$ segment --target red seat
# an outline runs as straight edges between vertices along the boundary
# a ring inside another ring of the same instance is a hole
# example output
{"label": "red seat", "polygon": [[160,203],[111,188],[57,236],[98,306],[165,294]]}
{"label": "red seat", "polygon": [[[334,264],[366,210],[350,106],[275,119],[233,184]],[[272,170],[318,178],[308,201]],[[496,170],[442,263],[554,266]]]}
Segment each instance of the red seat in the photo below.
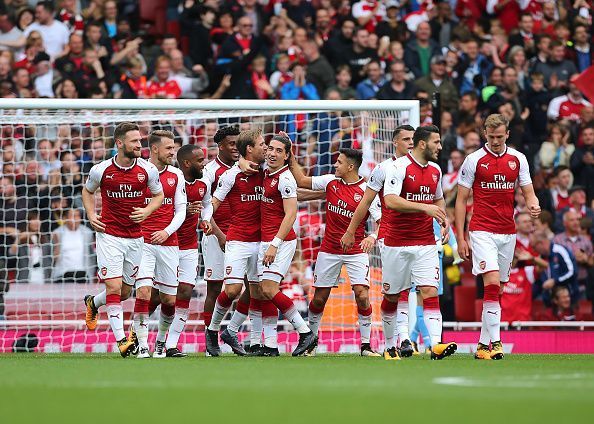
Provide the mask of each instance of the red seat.
{"label": "red seat", "polygon": [[532,301],[532,310],[531,314],[533,320],[541,320],[542,318],[546,313],[546,306],[542,300],[538,300],[536,299]]}
{"label": "red seat", "polygon": [[577,319],[586,320],[591,320],[593,319],[592,308],[592,302],[588,300],[579,300],[578,303],[578,309],[577,313],[579,318]]}
{"label": "red seat", "polygon": [[476,287],[456,286],[454,288],[455,310],[456,321],[475,321],[475,307],[474,305],[476,297]]}
{"label": "red seat", "polygon": [[167,28],[166,16],[167,0],[144,0],[139,3],[139,8],[141,25],[153,34],[163,34],[166,32]]}
{"label": "red seat", "polygon": [[180,38],[180,28],[179,21],[176,21],[170,20],[166,22],[166,33],[174,35],[177,40],[181,39]]}

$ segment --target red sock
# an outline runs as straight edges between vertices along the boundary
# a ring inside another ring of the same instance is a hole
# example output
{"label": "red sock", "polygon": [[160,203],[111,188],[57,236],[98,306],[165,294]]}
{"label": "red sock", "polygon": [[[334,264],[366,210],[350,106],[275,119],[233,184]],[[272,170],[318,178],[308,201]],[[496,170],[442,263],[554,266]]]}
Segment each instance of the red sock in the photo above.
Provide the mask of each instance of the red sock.
{"label": "red sock", "polygon": [[262,316],[264,320],[264,318],[273,317],[277,317],[278,315],[278,310],[277,308],[271,300],[262,300],[261,303]]}
{"label": "red sock", "polygon": [[212,318],[212,312],[203,312],[203,319],[206,327],[208,327],[210,325]]}
{"label": "red sock", "polygon": [[294,307],[294,305],[290,298],[289,298],[281,292],[280,291],[273,297],[272,301],[275,306],[284,314],[290,309]]}
{"label": "red sock", "polygon": [[381,306],[381,310],[386,313],[389,314],[393,314],[396,312],[397,308],[397,303],[391,302],[384,298],[382,301]]}
{"label": "red sock", "polygon": [[237,312],[241,313],[245,315],[248,315],[250,307],[250,305],[245,303],[240,300],[237,303],[236,308]]}
{"label": "red sock", "polygon": [[175,304],[176,308],[185,309],[189,309],[190,301],[191,300],[186,300],[176,299],[176,303]]}
{"label": "red sock", "polygon": [[498,303],[499,301],[499,288],[497,285],[493,284],[489,284],[484,287],[484,294],[483,298],[484,302],[493,302]]}
{"label": "red sock", "polygon": [[134,312],[137,313],[143,313],[148,314],[149,310],[149,300],[147,300],[136,298],[134,308]]}
{"label": "red sock", "polygon": [[364,309],[358,308],[358,314],[359,314],[366,317],[371,315],[372,313],[372,306],[370,305],[368,309]]}
{"label": "red sock", "polygon": [[116,294],[109,294],[111,295],[106,295],[106,305],[115,304],[121,304],[120,295]]}
{"label": "red sock", "polygon": [[401,292],[399,297],[399,301],[406,302],[408,302],[409,298],[409,290],[404,290],[406,291]]}
{"label": "red sock", "polygon": [[439,305],[439,298],[436,296],[424,299],[423,300],[423,309],[428,311],[433,310],[433,311],[437,310],[438,311],[440,310]]}
{"label": "red sock", "polygon": [[232,302],[224,291],[222,291],[219,295],[216,300],[219,304],[221,306],[225,308],[229,308],[230,307]]}
{"label": "red sock", "polygon": [[161,313],[165,316],[174,316],[175,314],[175,305],[170,305],[162,304],[161,307]]}
{"label": "red sock", "polygon": [[149,305],[148,314],[149,316],[152,315],[159,305],[161,303],[157,302],[155,303],[150,303]]}
{"label": "red sock", "polygon": [[312,303],[314,302],[310,302],[309,305],[309,310],[314,314],[319,314],[323,312],[324,311],[324,307],[325,305],[320,308],[321,307],[317,307]]}

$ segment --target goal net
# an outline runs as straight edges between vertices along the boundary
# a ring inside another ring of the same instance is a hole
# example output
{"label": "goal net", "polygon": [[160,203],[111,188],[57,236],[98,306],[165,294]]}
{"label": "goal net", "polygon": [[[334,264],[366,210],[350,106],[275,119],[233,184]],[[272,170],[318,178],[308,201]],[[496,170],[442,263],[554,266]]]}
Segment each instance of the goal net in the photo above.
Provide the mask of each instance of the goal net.
{"label": "goal net", "polygon": [[[117,350],[103,310],[96,331],[85,330],[83,296],[97,293],[103,289],[97,278],[94,237],[82,209],[81,191],[90,169],[94,164],[114,155],[113,131],[118,122],[129,121],[138,123],[144,136],[157,129],[173,130],[178,146],[190,143],[203,147],[209,161],[218,155],[213,136],[222,125],[236,125],[241,130],[260,128],[268,138],[281,130],[287,132],[294,142],[296,158],[310,176],[333,173],[333,164],[340,148],[351,147],[363,150],[362,176],[368,176],[374,166],[392,154],[392,131],[401,124],[419,125],[418,101],[336,101],[148,100],[121,101],[103,100],[0,99],[1,152],[0,221],[0,352],[10,352],[16,347],[34,347],[41,352],[110,352]],[[316,257],[325,230],[324,201],[300,202],[295,228],[299,238],[298,249],[289,273],[282,284],[282,290],[294,301],[301,312],[306,316]],[[359,339],[356,307],[348,279],[343,269],[339,286],[333,290],[320,327],[320,352],[358,352]],[[187,352],[205,351],[202,314],[206,289],[201,257],[198,280],[190,307],[191,314],[185,332],[180,339],[180,348]],[[382,342],[379,309],[381,298],[381,271],[377,249],[371,256],[371,300],[374,312],[372,339],[375,348]],[[290,352],[297,342],[296,335],[280,320],[279,325],[279,350]],[[126,321],[131,318],[134,300],[130,299],[123,303]],[[144,140],[143,157],[148,158],[148,146]],[[98,194],[97,207],[101,208]]]}

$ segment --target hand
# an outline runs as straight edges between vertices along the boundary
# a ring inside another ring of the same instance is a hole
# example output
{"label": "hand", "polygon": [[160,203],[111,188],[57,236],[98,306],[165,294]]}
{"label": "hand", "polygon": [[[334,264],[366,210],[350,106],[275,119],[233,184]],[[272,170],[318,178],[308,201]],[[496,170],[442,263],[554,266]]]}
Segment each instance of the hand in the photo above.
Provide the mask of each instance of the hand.
{"label": "hand", "polygon": [[196,201],[187,204],[187,213],[194,215],[200,213],[203,207],[201,201]]}
{"label": "hand", "polygon": [[345,253],[354,245],[355,241],[355,239],[354,234],[347,232],[345,232],[340,241],[341,243],[342,248]]}
{"label": "hand", "polygon": [[169,234],[166,231],[162,230],[161,231],[157,231],[151,234],[151,244],[155,244],[159,245],[163,243],[169,238]]}
{"label": "hand", "polygon": [[574,252],[574,254],[575,258],[578,263],[586,263],[588,260],[588,255],[583,252],[583,251],[579,249]]}
{"label": "hand", "polygon": [[515,256],[518,260],[523,261],[528,261],[533,259],[533,257],[528,251],[521,249],[519,249]]}
{"label": "hand", "polygon": [[446,218],[445,225],[442,226],[441,231],[441,243],[443,244],[447,244],[450,238],[450,224],[448,220]]}
{"label": "hand", "polygon": [[291,142],[291,143],[294,141],[292,141],[287,133],[283,131],[280,131],[278,134],[281,136],[288,138]]}
{"label": "hand", "polygon": [[238,163],[238,165],[242,172],[246,174],[247,175],[252,175],[258,172],[259,166],[257,163],[248,160],[242,157],[240,157]]}
{"label": "hand", "polygon": [[205,72],[204,68],[201,64],[197,64],[192,67],[192,71],[198,74],[201,74]]}
{"label": "hand", "polygon": [[540,216],[541,210],[541,209],[538,203],[535,204],[529,205],[528,206],[529,211],[532,219],[536,219]]}
{"label": "hand", "polygon": [[594,164],[594,155],[589,151],[583,155],[583,162],[588,165],[590,165]]}
{"label": "hand", "polygon": [[140,223],[144,221],[150,214],[146,209],[147,208],[142,208],[134,207],[132,213],[129,217],[132,221],[136,223]]}
{"label": "hand", "polygon": [[274,261],[278,250],[277,248],[271,245],[270,245],[267,250],[264,256],[263,260],[263,264],[265,267],[269,267]]}
{"label": "hand", "polygon": [[200,223],[200,227],[203,231],[204,233],[204,235],[208,236],[212,234],[213,230],[213,229],[209,221],[208,221],[205,220]]}
{"label": "hand", "polygon": [[98,53],[98,57],[100,58],[104,57],[108,55],[108,52],[105,46],[100,46],[100,47],[97,52]]}
{"label": "hand", "polygon": [[445,221],[447,220],[446,214],[444,210],[438,206],[434,204],[426,204],[425,207],[424,213],[431,217],[436,219],[441,226],[445,225]]}
{"label": "hand", "polygon": [[462,237],[458,242],[458,253],[461,259],[465,261],[469,260],[470,259],[471,251],[470,247],[466,240]]}
{"label": "hand", "polygon": [[233,77],[229,74],[225,74],[227,75],[224,75],[221,81],[220,86],[226,89],[230,87],[231,83],[231,77]]}
{"label": "hand", "polygon": [[542,286],[544,290],[548,290],[552,289],[555,285],[555,283],[554,279],[549,279],[545,281]]}
{"label": "hand", "polygon": [[529,118],[530,114],[530,110],[528,108],[524,108],[524,110],[521,114],[521,119],[525,121],[525,120]]}
{"label": "hand", "polygon": [[101,220],[101,216],[99,215],[91,215],[93,216],[89,216],[89,221],[91,225],[94,230],[101,233],[105,232],[106,228],[106,226]]}
{"label": "hand", "polygon": [[[376,238],[370,235],[361,241],[360,246],[361,250],[365,253],[370,253],[374,246],[376,241]],[[344,246],[343,249],[344,251]]]}

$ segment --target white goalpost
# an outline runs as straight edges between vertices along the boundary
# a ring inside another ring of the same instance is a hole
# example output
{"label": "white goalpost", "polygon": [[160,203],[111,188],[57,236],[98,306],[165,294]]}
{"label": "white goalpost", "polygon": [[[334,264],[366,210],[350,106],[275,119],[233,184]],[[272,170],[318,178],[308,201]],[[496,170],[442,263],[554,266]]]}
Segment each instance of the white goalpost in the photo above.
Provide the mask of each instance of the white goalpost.
{"label": "white goalpost", "polygon": [[[311,176],[334,172],[332,167],[339,148],[352,147],[363,150],[364,161],[360,171],[362,176],[368,176],[374,166],[392,155],[392,133],[398,125],[420,126],[419,102],[415,100],[395,101],[171,100],[27,99],[0,99],[0,122],[2,146],[1,176],[2,180],[0,275],[0,352],[11,352],[16,340],[27,335],[38,342],[37,350],[45,352],[111,352],[115,343],[102,310],[97,331],[85,330],[83,295],[97,293],[103,289],[97,281],[93,234],[84,220],[80,191],[92,165],[113,155],[113,131],[118,122],[129,121],[138,123],[144,136],[156,129],[173,130],[178,145],[190,143],[200,145],[211,160],[217,155],[213,135],[221,126],[236,125],[242,130],[259,128],[267,137],[282,130],[289,134],[295,145],[294,152],[299,162]],[[304,313],[315,259],[325,229],[323,202],[302,202],[295,227],[300,243],[291,270],[281,286]],[[334,290],[328,303],[320,330],[322,334],[319,352],[359,352],[356,306],[344,272],[341,286]],[[202,308],[206,290],[200,269],[185,334],[180,338],[180,348],[187,352],[204,351]],[[371,256],[371,300],[374,311],[373,346],[378,347],[380,337],[379,304],[381,300],[381,269],[377,249]],[[279,332],[280,351],[290,351],[296,342],[289,332]],[[134,306],[132,298],[123,304],[127,320]],[[149,154],[145,145],[142,153]]]}

